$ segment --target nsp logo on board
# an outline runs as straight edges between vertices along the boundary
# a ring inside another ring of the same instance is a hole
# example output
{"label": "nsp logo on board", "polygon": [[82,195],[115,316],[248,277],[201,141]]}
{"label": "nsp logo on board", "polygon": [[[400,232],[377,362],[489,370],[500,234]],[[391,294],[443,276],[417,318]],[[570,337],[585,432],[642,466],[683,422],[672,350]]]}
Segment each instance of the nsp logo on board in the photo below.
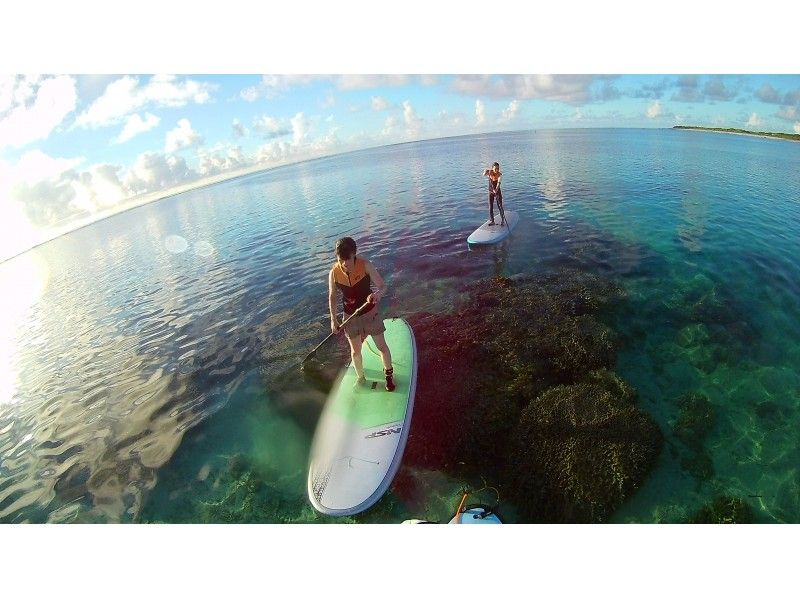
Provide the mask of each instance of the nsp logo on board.
{"label": "nsp logo on board", "polygon": [[366,436],[365,435],[365,439],[369,439],[389,435],[394,433],[398,434],[401,432],[402,426],[395,428],[388,428],[383,430],[377,431]]}

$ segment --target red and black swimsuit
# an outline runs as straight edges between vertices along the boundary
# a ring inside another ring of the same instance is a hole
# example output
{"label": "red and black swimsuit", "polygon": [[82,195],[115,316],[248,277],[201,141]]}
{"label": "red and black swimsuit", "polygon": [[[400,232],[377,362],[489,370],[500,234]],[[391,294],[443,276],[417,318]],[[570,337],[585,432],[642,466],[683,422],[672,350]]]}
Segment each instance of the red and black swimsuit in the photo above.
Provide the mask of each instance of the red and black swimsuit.
{"label": "red and black swimsuit", "polygon": [[495,173],[493,170],[490,170],[488,174],[489,182],[489,195],[490,199],[493,197],[497,199],[498,201],[502,201],[502,194],[501,190],[498,185],[501,174],[500,172]]}
{"label": "red and black swimsuit", "polygon": [[[336,287],[341,291],[343,299],[343,309],[345,314],[349,315],[353,313],[366,302],[367,297],[371,294],[371,282],[369,274],[366,271],[366,261],[356,256],[354,268],[347,274],[338,262],[333,266],[332,270]],[[361,313],[367,313],[372,310],[376,305],[371,304]]]}

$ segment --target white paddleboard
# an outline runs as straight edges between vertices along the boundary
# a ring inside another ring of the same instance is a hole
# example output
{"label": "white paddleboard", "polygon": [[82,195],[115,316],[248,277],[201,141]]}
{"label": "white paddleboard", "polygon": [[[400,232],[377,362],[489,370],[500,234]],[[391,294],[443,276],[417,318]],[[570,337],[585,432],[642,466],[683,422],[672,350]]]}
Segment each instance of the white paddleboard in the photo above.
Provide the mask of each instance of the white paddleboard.
{"label": "white paddleboard", "polygon": [[400,465],[408,436],[416,387],[417,365],[416,345],[412,329],[403,318],[384,319],[386,341],[391,350],[396,388],[393,392],[386,391],[381,359],[372,339],[368,338],[361,349],[367,385],[354,387],[357,375],[351,363],[334,386],[316,428],[310,456],[307,489],[310,502],[317,511],[327,515],[341,516],[359,513],[374,505],[388,489]]}
{"label": "white paddleboard", "polygon": [[505,215],[506,223],[501,226],[499,213],[496,213],[495,221],[496,225],[490,226],[490,220],[488,220],[468,236],[467,242],[471,245],[477,245],[494,244],[506,238],[516,225],[519,220],[519,213],[505,209]]}

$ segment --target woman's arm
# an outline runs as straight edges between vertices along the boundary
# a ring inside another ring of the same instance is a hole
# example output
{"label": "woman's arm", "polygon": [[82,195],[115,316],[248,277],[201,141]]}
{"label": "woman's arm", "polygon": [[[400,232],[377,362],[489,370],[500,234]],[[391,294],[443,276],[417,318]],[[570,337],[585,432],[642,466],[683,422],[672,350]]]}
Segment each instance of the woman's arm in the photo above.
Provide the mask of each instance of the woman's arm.
{"label": "woman's arm", "polygon": [[369,301],[377,304],[379,300],[385,296],[386,292],[386,287],[385,282],[376,269],[369,261],[366,261],[365,267],[366,271],[377,290],[371,294],[368,298]]}
{"label": "woman's arm", "polygon": [[329,288],[328,292],[329,308],[331,323],[331,328],[334,333],[338,332],[338,321],[336,313],[336,288],[333,270],[331,270],[329,274],[329,279],[328,284]]}

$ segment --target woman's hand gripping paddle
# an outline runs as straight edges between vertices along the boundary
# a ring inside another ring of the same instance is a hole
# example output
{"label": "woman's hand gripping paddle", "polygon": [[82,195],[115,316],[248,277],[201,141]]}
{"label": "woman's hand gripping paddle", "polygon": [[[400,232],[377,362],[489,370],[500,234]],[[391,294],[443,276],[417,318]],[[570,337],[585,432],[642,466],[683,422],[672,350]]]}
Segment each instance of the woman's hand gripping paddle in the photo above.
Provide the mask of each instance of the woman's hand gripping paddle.
{"label": "woman's hand gripping paddle", "polygon": [[[303,368],[305,363],[313,356],[321,346],[337,333],[331,332],[328,336],[315,347],[302,361],[300,365],[301,369]],[[341,329],[354,317],[362,314],[364,309],[368,307],[371,303],[367,302],[349,316],[339,325],[339,329]]]}

